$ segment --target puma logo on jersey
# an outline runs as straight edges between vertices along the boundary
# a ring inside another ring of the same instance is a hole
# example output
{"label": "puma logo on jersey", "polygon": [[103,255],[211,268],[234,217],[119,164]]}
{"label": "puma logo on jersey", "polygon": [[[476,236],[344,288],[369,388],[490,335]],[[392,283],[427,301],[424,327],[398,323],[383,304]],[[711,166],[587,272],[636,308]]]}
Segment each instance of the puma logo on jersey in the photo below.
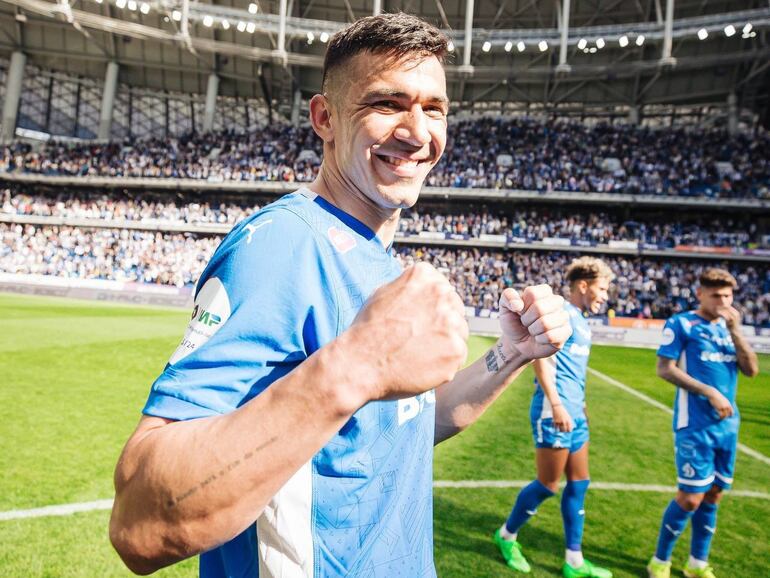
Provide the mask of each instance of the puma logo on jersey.
{"label": "puma logo on jersey", "polygon": [[424,409],[427,404],[435,404],[435,392],[431,390],[413,397],[398,400],[398,425],[400,426],[418,416]]}
{"label": "puma logo on jersey", "polygon": [[272,223],[272,219],[267,219],[269,220],[262,221],[256,224],[252,224],[248,223],[243,226],[248,232],[246,239],[246,243],[249,244],[251,243],[254,232],[265,225]]}

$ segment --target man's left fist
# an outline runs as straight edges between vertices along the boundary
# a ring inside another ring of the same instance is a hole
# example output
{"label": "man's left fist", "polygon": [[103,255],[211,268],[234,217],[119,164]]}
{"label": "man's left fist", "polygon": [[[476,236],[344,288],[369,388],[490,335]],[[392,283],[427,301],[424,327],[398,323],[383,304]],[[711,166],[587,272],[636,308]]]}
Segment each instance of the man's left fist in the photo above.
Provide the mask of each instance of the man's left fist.
{"label": "man's left fist", "polygon": [[564,307],[564,298],[554,294],[550,286],[544,284],[526,288],[520,295],[515,289],[508,288],[503,291],[499,302],[500,322],[503,334],[502,343],[505,354],[520,355],[528,360],[549,357],[561,349],[572,333],[569,316]]}

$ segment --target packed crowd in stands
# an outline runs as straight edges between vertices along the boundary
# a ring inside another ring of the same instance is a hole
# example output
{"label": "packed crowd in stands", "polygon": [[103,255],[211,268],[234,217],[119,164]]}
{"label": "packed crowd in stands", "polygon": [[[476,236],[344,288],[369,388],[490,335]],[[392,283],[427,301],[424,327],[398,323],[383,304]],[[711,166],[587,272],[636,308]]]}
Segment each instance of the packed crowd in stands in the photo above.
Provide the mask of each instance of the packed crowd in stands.
{"label": "packed crowd in stands", "polygon": [[[472,212],[441,213],[423,203],[412,210],[405,211],[399,224],[399,232],[406,235],[434,232],[478,238],[483,234],[502,235],[529,242],[555,237],[594,243],[606,243],[612,240],[638,241],[670,248],[680,245],[745,248],[763,242],[757,223],[745,217],[697,218],[675,221],[658,216],[628,220],[606,212],[578,212],[566,208],[494,209],[484,207]],[[259,204],[247,199],[215,203],[179,199],[121,196],[67,192],[52,196],[16,194],[7,189],[0,192],[0,213],[11,214],[79,218],[149,223],[224,224],[233,225],[259,208]]]}
{"label": "packed crowd in stands", "polygon": [[[686,128],[655,128],[602,124],[590,127],[579,123],[562,121],[542,122],[528,118],[481,117],[450,124],[448,144],[444,157],[428,177],[428,186],[503,188],[548,191],[617,192],[665,195],[705,195],[713,197],[770,197],[770,134],[729,136],[722,130]],[[310,128],[273,125],[248,135],[228,132],[174,138],[158,138],[106,144],[72,144],[49,142],[37,151],[22,142],[1,148],[0,170],[51,175],[93,175],[118,177],[187,178],[212,180],[306,182],[315,178],[322,146]]]}
{"label": "packed crowd in stands", "polygon": [[[165,234],[123,229],[90,229],[0,223],[0,272],[51,275],[74,278],[144,282],[189,287],[195,283],[219,242],[219,238],[187,234]],[[400,259],[406,266],[418,260],[429,261],[449,278],[467,306],[495,311],[502,290],[508,286],[520,287],[544,282],[561,291],[565,291],[564,270],[575,254],[547,252],[491,252],[474,249],[418,248],[400,245],[397,250]],[[661,262],[656,260],[609,255],[606,259],[617,276],[608,306],[612,315],[646,318],[662,318],[695,306],[694,286],[703,263],[692,261]],[[748,325],[770,326],[770,266],[728,265],[740,283],[737,302]]]}

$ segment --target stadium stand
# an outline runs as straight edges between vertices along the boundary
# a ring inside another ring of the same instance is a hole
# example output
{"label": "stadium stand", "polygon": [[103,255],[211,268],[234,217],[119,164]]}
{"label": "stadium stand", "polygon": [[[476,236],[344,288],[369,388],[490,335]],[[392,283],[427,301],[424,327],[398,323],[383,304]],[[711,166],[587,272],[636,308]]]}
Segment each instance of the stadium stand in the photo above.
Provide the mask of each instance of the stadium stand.
{"label": "stadium stand", "polygon": [[[770,136],[764,133],[751,136],[739,133],[731,136],[722,130],[689,128],[661,129],[623,125],[598,124],[590,127],[573,122],[555,121],[545,123],[529,118],[481,117],[454,123],[450,127],[447,153],[429,177],[426,185],[459,188],[523,189],[541,192],[560,191],[641,194],[727,198],[770,198]],[[263,181],[306,182],[314,179],[320,156],[320,142],[309,127],[271,125],[246,134],[229,131],[176,138],[134,139],[106,144],[78,144],[50,141],[38,149],[21,142],[2,148],[0,171],[53,175],[165,178],[186,178],[219,181]]]}

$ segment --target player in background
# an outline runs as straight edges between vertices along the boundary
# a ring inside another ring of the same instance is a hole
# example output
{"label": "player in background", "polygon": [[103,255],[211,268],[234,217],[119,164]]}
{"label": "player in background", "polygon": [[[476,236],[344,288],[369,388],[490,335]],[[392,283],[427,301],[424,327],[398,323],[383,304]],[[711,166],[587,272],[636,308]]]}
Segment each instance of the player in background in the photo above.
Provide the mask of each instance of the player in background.
{"label": "player in background", "polygon": [[698,309],[672,316],[667,322],[663,332],[663,342],[658,351],[657,375],[677,387],[674,415],[675,451],[678,485],[678,492],[664,512],[655,554],[647,566],[649,578],[669,578],[671,565],[670,559],[675,543],[691,519],[692,535],[690,557],[684,569],[686,578],[715,578],[714,570],[707,563],[712,538],[716,528],[718,506],[723,492],[732,485],[740,418],[736,407],[737,370],[750,377],[758,375],[758,359],[741,332],[741,315],[732,305],[737,282],[728,271],[710,267],[701,274],[697,291]]}
{"label": "player in background", "polygon": [[581,547],[585,514],[584,503],[589,484],[588,449],[589,432],[585,403],[586,372],[591,346],[591,329],[584,315],[598,313],[608,298],[608,290],[614,275],[604,261],[586,256],[574,260],[566,271],[566,278],[570,287],[569,300],[565,304],[573,332],[563,349],[551,357],[537,360],[534,364],[536,383],[530,414],[536,450],[537,478],[520,492],[508,519],[494,534],[494,539],[509,567],[520,572],[529,573],[531,568],[517,539],[519,530],[536,512],[541,503],[557,493],[561,477],[565,472],[568,481],[563,493],[561,505],[566,541],[565,562],[562,569],[563,575],[568,578],[589,577],[610,578],[613,574],[608,570],[594,565],[583,557]]}

